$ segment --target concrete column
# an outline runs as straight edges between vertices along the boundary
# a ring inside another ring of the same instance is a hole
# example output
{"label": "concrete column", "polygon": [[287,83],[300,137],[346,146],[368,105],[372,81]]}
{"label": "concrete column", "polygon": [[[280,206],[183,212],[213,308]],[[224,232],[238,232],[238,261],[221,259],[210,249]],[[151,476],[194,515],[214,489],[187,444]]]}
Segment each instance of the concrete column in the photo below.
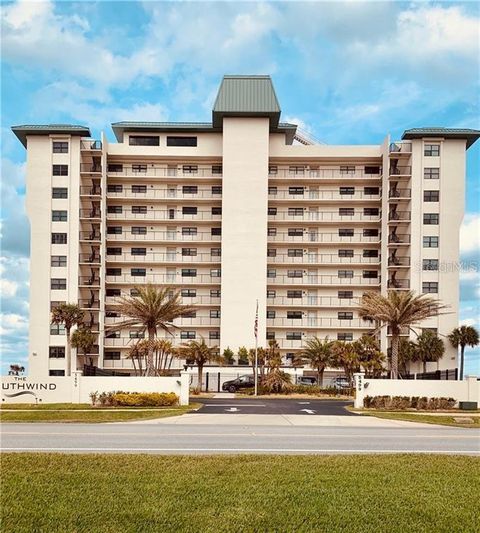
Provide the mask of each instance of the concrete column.
{"label": "concrete column", "polygon": [[189,393],[190,373],[187,371],[182,371],[180,374],[180,405],[189,405]]}
{"label": "concrete column", "polygon": [[73,370],[70,377],[65,377],[65,379],[71,379],[72,391],[72,396],[71,403],[80,403],[81,391],[82,371]]}
{"label": "concrete column", "polygon": [[363,408],[364,404],[363,405],[365,393],[365,382],[364,384],[365,373],[361,372],[354,374],[355,392],[354,408]]}

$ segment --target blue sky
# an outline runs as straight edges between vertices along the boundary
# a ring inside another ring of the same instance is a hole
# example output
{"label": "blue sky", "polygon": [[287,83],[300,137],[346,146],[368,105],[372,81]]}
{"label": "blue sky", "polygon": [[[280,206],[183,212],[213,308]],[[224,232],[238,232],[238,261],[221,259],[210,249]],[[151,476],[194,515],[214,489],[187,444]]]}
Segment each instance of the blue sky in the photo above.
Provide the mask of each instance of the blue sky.
{"label": "blue sky", "polygon": [[[96,138],[102,130],[113,140],[110,123],[121,120],[209,120],[213,100],[222,74],[272,74],[285,119],[299,124],[318,139],[329,144],[380,143],[388,132],[397,139],[407,127],[440,126],[479,128],[479,4],[475,2],[408,3],[400,2],[285,2],[281,3],[231,2],[20,2],[2,2],[2,155],[1,216],[2,240],[0,264],[2,299],[1,320],[3,365],[27,360],[29,241],[29,227],[24,208],[24,149],[8,129],[13,124],[65,122],[88,125]],[[480,306],[479,243],[480,226],[479,141],[468,153],[466,212],[462,233],[462,259],[471,267],[461,274],[462,322],[479,327]],[[480,350],[470,351],[467,370],[479,372]]]}

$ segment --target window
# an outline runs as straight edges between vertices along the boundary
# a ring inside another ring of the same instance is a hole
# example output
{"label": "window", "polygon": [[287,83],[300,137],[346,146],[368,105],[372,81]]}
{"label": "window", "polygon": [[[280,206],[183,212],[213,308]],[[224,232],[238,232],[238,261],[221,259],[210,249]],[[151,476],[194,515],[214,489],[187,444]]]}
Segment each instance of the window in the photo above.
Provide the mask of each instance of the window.
{"label": "window", "polygon": [[52,198],[59,199],[67,199],[68,197],[68,188],[64,187],[53,187],[52,190]]}
{"label": "window", "polygon": [[341,320],[352,320],[353,318],[353,313],[351,312],[338,312],[338,319]]}
{"label": "window", "polygon": [[182,207],[182,214],[196,215],[198,211],[198,209],[197,207],[185,206],[186,207]]}
{"label": "window", "polygon": [[288,270],[287,273],[287,277],[290,278],[303,278],[303,270]]}
{"label": "window", "polygon": [[424,168],[424,179],[439,179],[440,169],[441,168],[428,167],[430,168]]}
{"label": "window", "polygon": [[338,277],[341,278],[353,278],[353,270],[338,270]]}
{"label": "window", "polygon": [[210,310],[210,318],[212,318],[216,319],[220,318],[220,310]]}
{"label": "window", "polygon": [[132,164],[132,172],[135,173],[146,173],[147,171],[147,165],[145,164]]}
{"label": "window", "polygon": [[269,174],[272,175],[276,175],[278,172],[278,166],[274,165],[270,165],[272,166],[269,166]]}
{"label": "window", "polygon": [[196,165],[183,165],[183,173],[186,174],[197,174],[198,172],[198,166]]}
{"label": "window", "polygon": [[374,237],[378,236],[378,229],[368,228],[364,229],[363,230],[363,236],[372,237]]}
{"label": "window", "polygon": [[353,341],[353,334],[351,333],[338,333],[337,336],[337,340],[342,341]]}
{"label": "window", "polygon": [[365,279],[369,279],[378,278],[378,271],[363,270],[363,278]]}
{"label": "window", "polygon": [[68,142],[58,141],[53,141],[52,145],[52,149],[53,153],[68,153]]}
{"label": "window", "polygon": [[303,195],[304,193],[304,187],[289,187],[289,195]]}
{"label": "window", "polygon": [[423,259],[422,264],[423,270],[426,271],[438,271],[439,269],[439,260],[437,259]]}
{"label": "window", "polygon": [[440,154],[440,145],[438,144],[425,144],[424,149],[424,156],[434,156],[438,157]]}
{"label": "window", "polygon": [[288,290],[287,293],[287,298],[294,299],[301,299],[302,297],[302,291],[298,290]]}
{"label": "window", "polygon": [[197,269],[182,269],[181,272],[181,276],[184,277],[196,277],[197,275]]}
{"label": "window", "polygon": [[110,193],[121,193],[123,190],[123,186],[120,184],[111,184],[107,185],[107,192]]}
{"label": "window", "polygon": [[276,236],[277,234],[277,228],[268,228],[267,231],[267,235],[270,236]]}
{"label": "window", "polygon": [[288,231],[288,236],[295,236],[293,237],[303,236],[303,229],[299,228],[289,228]]}
{"label": "window", "polygon": [[426,248],[438,248],[439,244],[439,237],[437,236],[424,236],[423,239],[423,247]]}
{"label": "window", "polygon": [[339,208],[339,216],[354,216],[355,213],[355,209],[353,208]]}
{"label": "window", "polygon": [[159,146],[160,144],[159,140],[159,136],[136,136],[130,135],[129,138],[129,145],[132,146]]}
{"label": "window", "polygon": [[120,289],[113,289],[109,288],[111,289],[106,289],[106,296],[111,297],[117,297],[121,295],[121,293]]}
{"label": "window", "polygon": [[267,257],[276,257],[277,255],[277,250],[275,249],[267,249]]}
{"label": "window", "polygon": [[438,293],[438,282],[423,282],[422,285],[422,292],[425,293]]}
{"label": "window", "polygon": [[106,275],[109,276],[121,276],[122,272],[122,269],[120,268],[107,268],[106,271]]}
{"label": "window", "polygon": [[302,312],[300,311],[287,311],[287,317],[288,319],[301,320],[302,318]]}
{"label": "window", "polygon": [[269,340],[275,340],[275,332],[268,332],[267,330],[266,335],[266,339]]}
{"label": "window", "polygon": [[196,296],[196,289],[182,289],[181,292],[181,296],[185,298],[197,297]]}
{"label": "window", "polygon": [[54,311],[52,310],[59,306],[66,303],[66,301],[51,301],[50,304],[50,311]]}
{"label": "window", "polygon": [[269,319],[275,319],[276,316],[276,312],[273,310],[267,310],[266,314],[266,318]]}
{"label": "window", "polygon": [[144,268],[132,268],[131,271],[131,276],[134,277],[145,277],[146,275],[146,269]]}
{"label": "window", "polygon": [[274,290],[267,290],[267,298],[275,298],[276,296],[276,291]]}
{"label": "window", "polygon": [[131,289],[130,290],[130,296],[134,297],[138,297],[139,296],[139,292],[138,289],[134,288],[133,288]]}
{"label": "window", "polygon": [[185,194],[197,194],[198,192],[198,186],[183,186],[182,189],[182,193]]}
{"label": "window", "polygon": [[364,194],[367,195],[379,195],[379,188],[377,187],[364,187]]}
{"label": "window", "polygon": [[53,335],[65,335],[65,328],[64,324],[50,324],[50,334]]}
{"label": "window", "polygon": [[286,337],[287,340],[302,340],[302,333],[300,332],[287,332]]}
{"label": "window", "polygon": [[303,175],[305,168],[303,165],[301,166],[289,166],[289,174],[300,175],[298,174]]}
{"label": "window", "polygon": [[58,376],[65,376],[65,371],[63,370],[56,370],[50,369],[49,372],[49,376],[53,376],[51,377]]}
{"label": "window", "polygon": [[121,255],[122,253],[122,248],[118,247],[107,247],[107,255]]}
{"label": "window", "polygon": [[122,227],[120,226],[108,226],[107,229],[107,234],[122,234]]}
{"label": "window", "polygon": [[338,298],[341,299],[352,299],[353,297],[353,291],[338,291]]}
{"label": "window", "polygon": [[145,338],[145,336],[144,332],[138,331],[130,331],[129,334],[129,338],[132,339],[141,339]]}
{"label": "window", "polygon": [[147,212],[147,206],[132,206],[131,209],[132,214],[146,214]]}
{"label": "window", "polygon": [[190,147],[196,147],[197,145],[197,137],[191,136],[186,137],[171,136],[167,136],[167,146]]}
{"label": "window", "polygon": [[51,256],[51,266],[54,267],[66,267],[67,265],[67,256],[58,256],[54,255],[56,256]]}
{"label": "window", "polygon": [[49,349],[49,358],[65,358],[65,347],[63,346],[50,346]]}
{"label": "window", "polygon": [[133,247],[132,249],[131,247],[131,255],[141,256],[145,256],[146,254],[146,248],[137,247]]}
{"label": "window", "polygon": [[212,186],[211,188],[211,192],[213,195],[222,194],[222,186]]}
{"label": "window", "polygon": [[291,216],[303,216],[304,214],[304,209],[302,208],[289,208],[288,211],[288,215]]}
{"label": "window", "polygon": [[218,289],[211,289],[210,292],[210,297],[213,298],[220,298],[221,296],[221,291]]}
{"label": "window", "polygon": [[340,187],[339,190],[340,195],[354,195],[355,193],[355,187]]}
{"label": "window", "polygon": [[354,255],[354,251],[349,249],[342,249],[338,250],[338,256],[341,257],[353,257]]}
{"label": "window", "polygon": [[222,208],[220,207],[212,207],[211,210],[211,214],[214,215],[221,215],[222,213]]}
{"label": "window", "polygon": [[355,166],[346,165],[342,165],[341,167],[340,165],[340,174],[354,174],[355,172]]}
{"label": "window", "polygon": [[196,335],[195,331],[181,331],[180,334],[180,339],[185,340],[190,340],[195,339]]}
{"label": "window", "polygon": [[271,195],[277,195],[278,189],[277,191],[277,187],[268,187],[268,194]]}
{"label": "window", "polygon": [[216,257],[220,257],[221,255],[221,248],[211,248],[211,256]]}
{"label": "window", "polygon": [[439,223],[439,214],[433,213],[435,214],[429,213],[423,215],[423,223],[426,225],[438,225]]}
{"label": "window", "polygon": [[427,202],[439,202],[439,192],[441,191],[435,190],[428,190],[424,191],[424,201]]}
{"label": "window", "polygon": [[221,175],[223,170],[222,167],[222,165],[212,165],[212,174],[215,175]]}
{"label": "window", "polygon": [[221,277],[221,269],[211,269],[210,272],[210,276],[213,277]]}
{"label": "window", "polygon": [[216,228],[211,228],[211,235],[213,236],[217,236],[221,235],[221,228],[219,227],[214,227]]}
{"label": "window", "polygon": [[364,169],[365,174],[376,174],[376,175],[380,174],[380,167],[378,166],[365,166],[365,171]]}
{"label": "window", "polygon": [[220,339],[220,332],[218,331],[210,331],[209,334],[209,339],[212,340],[216,340]]}
{"label": "window", "polygon": [[121,355],[120,351],[105,351],[104,355],[104,359],[107,360],[119,360],[121,359]]}
{"label": "window", "polygon": [[110,163],[109,165],[108,163],[108,172],[122,172],[123,170],[123,164],[114,163]]}
{"label": "window", "polygon": [[122,207],[123,206],[118,206],[112,205],[114,206],[108,206],[107,209],[107,213],[110,214],[121,214],[123,210]]}
{"label": "window", "polygon": [[67,176],[68,174],[68,165],[53,165],[52,168],[52,172],[53,176]]}
{"label": "window", "polygon": [[131,227],[131,234],[136,235],[146,235],[147,231],[147,228],[145,227],[137,227],[133,226],[135,227]]}
{"label": "window", "polygon": [[275,278],[276,276],[276,269],[267,269],[267,278]]}
{"label": "window", "polygon": [[269,207],[268,210],[268,215],[277,215],[277,208],[275,207]]}
{"label": "window", "polygon": [[182,227],[182,235],[197,235],[197,228],[193,227]]}
{"label": "window", "polygon": [[144,194],[147,192],[147,188],[146,185],[132,185],[131,188],[131,192],[134,193],[140,193]]}
{"label": "window", "polygon": [[51,236],[51,243],[54,244],[67,244],[67,233],[52,233]]}
{"label": "window", "polygon": [[379,214],[379,208],[364,208],[363,211],[364,216],[378,216]]}
{"label": "window", "polygon": [[182,256],[197,256],[197,249],[195,248],[182,248]]}
{"label": "window", "polygon": [[349,228],[347,229],[339,229],[338,231],[338,235],[341,237],[353,237],[354,235],[354,230],[353,228]]}
{"label": "window", "polygon": [[288,249],[287,253],[288,257],[303,257],[303,249]]}
{"label": "window", "polygon": [[379,255],[378,250],[370,249],[364,249],[363,252],[363,257],[378,257]]}

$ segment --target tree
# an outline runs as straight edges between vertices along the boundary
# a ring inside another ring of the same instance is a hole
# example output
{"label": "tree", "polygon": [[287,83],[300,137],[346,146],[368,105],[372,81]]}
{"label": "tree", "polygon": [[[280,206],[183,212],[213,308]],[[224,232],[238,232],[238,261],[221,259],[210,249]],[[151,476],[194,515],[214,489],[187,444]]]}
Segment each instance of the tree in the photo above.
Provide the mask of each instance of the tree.
{"label": "tree", "polygon": [[385,356],[380,350],[379,344],[373,336],[365,334],[359,339],[353,343],[356,352],[359,358],[360,365],[361,365],[366,373],[374,377],[379,377],[384,369]]}
{"label": "tree", "polygon": [[479,334],[475,328],[471,326],[467,326],[463,325],[458,328],[455,328],[448,336],[448,338],[453,347],[458,348],[460,345],[460,360],[459,379],[463,381],[464,367],[464,352],[466,346],[475,347],[480,343]]}
{"label": "tree", "polygon": [[77,304],[67,303],[63,303],[53,308],[51,319],[51,324],[64,325],[65,329],[67,343],[66,350],[66,368],[65,375],[71,375],[71,329],[76,326],[82,323],[84,317],[84,313]]}
{"label": "tree", "polygon": [[273,339],[268,340],[268,347],[265,349],[264,354],[265,364],[269,373],[281,367],[282,361],[279,344]]}
{"label": "tree", "polygon": [[84,365],[88,364],[87,363],[87,354],[90,353],[95,343],[97,337],[90,329],[84,328],[80,328],[75,330],[71,336],[71,343],[74,348],[76,348],[77,352],[82,351],[84,358]]}
{"label": "tree", "polygon": [[238,358],[238,364],[241,365],[248,365],[249,363],[249,352],[246,347],[242,346],[244,347],[240,347],[237,354]]}
{"label": "tree", "polygon": [[[407,374],[410,369],[410,363],[415,360],[415,346],[414,342],[406,338],[401,338],[399,342],[399,349],[398,360],[399,368],[403,374]],[[391,349],[389,349],[389,355],[391,358]]]}
{"label": "tree", "polygon": [[221,363],[223,360],[219,353],[218,346],[209,347],[202,337],[199,341],[193,340],[187,343],[182,344],[179,349],[179,354],[189,362],[195,364],[198,368],[198,387],[201,392],[203,376],[203,369],[205,364],[210,362]]}
{"label": "tree", "polygon": [[323,385],[323,378],[325,369],[329,366],[333,366],[335,363],[335,358],[333,348],[333,342],[328,340],[328,336],[324,340],[314,337],[307,340],[305,348],[300,353],[300,357],[314,369],[317,371],[317,383],[321,388]]}
{"label": "tree", "polygon": [[[262,347],[257,347],[257,358],[258,368],[260,371],[260,377],[264,375],[265,371],[265,349]],[[255,376],[255,349],[250,349],[247,353],[247,361],[251,364],[253,373]]]}
{"label": "tree", "polygon": [[228,365],[233,365],[234,363],[234,352],[228,346],[223,352],[224,363]]}
{"label": "tree", "polygon": [[141,332],[147,332],[149,341],[146,362],[146,376],[159,375],[155,366],[154,356],[155,346],[154,342],[159,328],[170,334],[175,327],[173,321],[196,310],[194,307],[180,304],[180,291],[176,291],[170,287],[157,287],[151,284],[146,285],[133,288],[137,296],[121,298],[119,310],[121,315],[129,318],[109,328],[111,330],[117,330],[133,326],[141,326]]}
{"label": "tree", "polygon": [[350,383],[353,383],[353,374],[360,371],[360,359],[355,346],[353,343],[341,341],[335,341],[333,347],[333,352],[335,357],[336,365],[337,366],[343,367],[345,373]]}
{"label": "tree", "polygon": [[423,362],[423,372],[426,372],[426,368],[427,362],[436,362],[444,355],[445,347],[443,342],[436,334],[428,330],[424,330],[413,343],[414,349],[414,360]]}
{"label": "tree", "polygon": [[369,318],[381,323],[377,329],[387,326],[392,336],[391,341],[391,379],[398,379],[398,359],[400,334],[404,328],[411,329],[413,325],[431,317],[440,315],[446,307],[438,301],[426,295],[417,295],[412,291],[400,291],[390,290],[386,297],[377,292],[369,291],[363,295],[360,302],[359,313],[360,317]]}

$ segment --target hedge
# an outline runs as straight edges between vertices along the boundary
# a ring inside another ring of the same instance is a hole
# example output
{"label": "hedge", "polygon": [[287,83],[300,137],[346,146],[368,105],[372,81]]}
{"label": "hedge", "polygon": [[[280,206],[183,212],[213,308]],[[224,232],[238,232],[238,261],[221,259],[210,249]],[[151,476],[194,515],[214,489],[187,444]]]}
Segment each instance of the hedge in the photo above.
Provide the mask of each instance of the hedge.
{"label": "hedge", "polygon": [[452,409],[457,402],[454,398],[438,397],[438,398],[399,396],[366,396],[364,399],[364,407],[367,408],[383,409],[388,410],[392,409],[397,410],[415,409],[416,410],[439,410]]}
{"label": "hedge", "polygon": [[90,395],[93,405],[109,406],[148,407],[152,407],[173,406],[178,404],[180,398],[174,393],[145,393],[131,392],[115,391],[117,392],[100,393],[102,394],[94,393]]}

